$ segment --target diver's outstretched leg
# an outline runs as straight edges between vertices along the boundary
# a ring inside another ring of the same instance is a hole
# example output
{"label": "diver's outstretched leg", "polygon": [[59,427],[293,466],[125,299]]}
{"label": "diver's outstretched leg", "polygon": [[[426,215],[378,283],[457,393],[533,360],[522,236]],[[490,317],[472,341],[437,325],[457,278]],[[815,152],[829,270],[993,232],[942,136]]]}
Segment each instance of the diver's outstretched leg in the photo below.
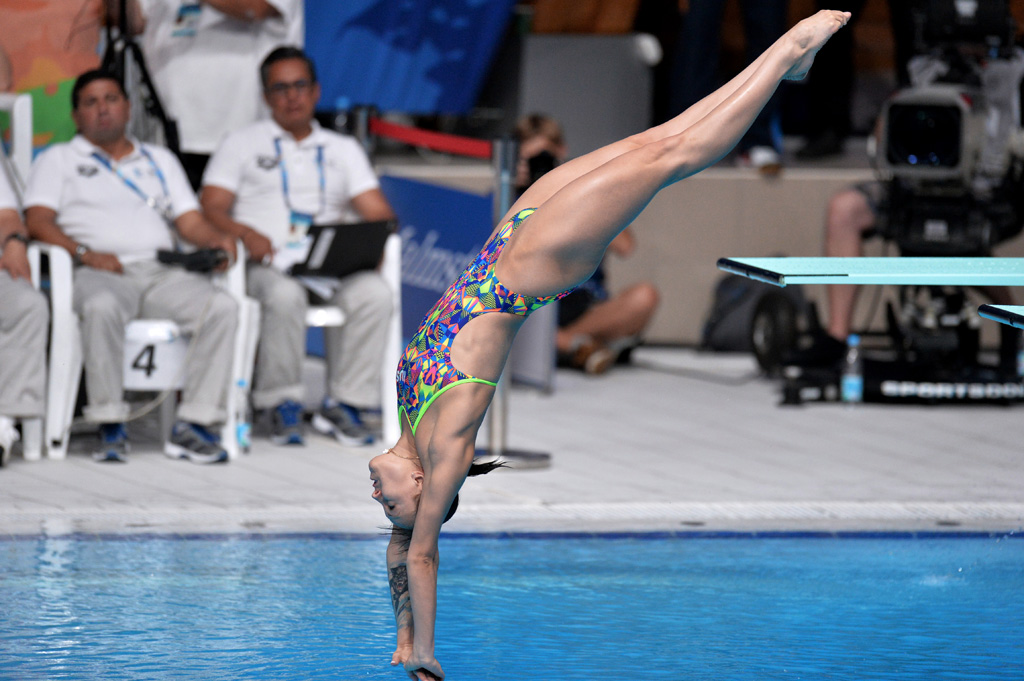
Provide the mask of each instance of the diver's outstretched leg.
{"label": "diver's outstretched leg", "polygon": [[[834,14],[842,27],[849,18],[848,13],[824,10],[799,23],[736,76],[719,88],[668,121],[593,151],[562,164],[538,179],[515,203],[500,223],[503,223],[520,210],[541,205],[557,191],[579,177],[606,163],[616,157],[650,143],[681,133],[706,116],[737,91],[746,85],[773,51],[777,51],[782,40],[788,36],[800,40],[805,39],[808,26],[802,26],[805,22],[816,20],[824,13]],[[798,80],[804,77],[824,41],[811,50],[795,71],[784,78]]]}
{"label": "diver's outstretched leg", "polygon": [[[574,177],[539,204],[537,211],[513,235],[498,264],[498,278],[520,294],[541,295],[555,294],[586,279],[599,263],[610,241],[637,216],[660,189],[696,173],[719,160],[735,146],[783,79],[803,78],[820,48],[849,19],[849,13],[824,10],[796,24],[759,58],[748,78],[701,117],[685,126],[671,122],[648,131],[649,142],[641,143],[643,133],[578,159],[583,162],[561,177],[562,181],[590,165],[590,156],[611,158]],[[516,205],[526,208],[531,202],[532,187]]]}

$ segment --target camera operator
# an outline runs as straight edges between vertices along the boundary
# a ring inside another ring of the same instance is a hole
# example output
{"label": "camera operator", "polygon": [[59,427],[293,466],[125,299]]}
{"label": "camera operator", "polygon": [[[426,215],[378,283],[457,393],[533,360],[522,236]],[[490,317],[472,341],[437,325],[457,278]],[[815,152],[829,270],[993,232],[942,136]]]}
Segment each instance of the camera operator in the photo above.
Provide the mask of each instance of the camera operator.
{"label": "camera operator", "polygon": [[[1022,80],[1024,76],[1024,51],[1011,45],[1014,29],[1007,3],[978,3],[977,17],[950,16],[960,10],[957,3],[945,2],[919,2],[916,12],[918,54],[907,64],[912,86],[895,94],[884,109],[875,133],[879,179],[842,190],[830,198],[826,218],[825,256],[856,257],[863,255],[862,240],[877,235],[897,243],[903,256],[988,256],[993,246],[1018,234],[1024,224],[1024,155],[1020,154]],[[859,286],[828,286],[828,320],[825,330],[815,332],[810,347],[791,353],[787,363],[805,366],[832,366],[843,360]],[[1012,303],[1008,287],[987,287],[983,292],[997,304]]]}

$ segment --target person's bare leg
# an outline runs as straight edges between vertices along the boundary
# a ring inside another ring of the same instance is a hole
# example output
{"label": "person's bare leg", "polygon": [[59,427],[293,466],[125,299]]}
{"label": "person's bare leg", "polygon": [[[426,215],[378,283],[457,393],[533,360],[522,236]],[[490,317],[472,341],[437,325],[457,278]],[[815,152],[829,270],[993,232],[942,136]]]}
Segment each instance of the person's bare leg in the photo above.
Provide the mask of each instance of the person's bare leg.
{"label": "person's bare leg", "polygon": [[[578,157],[560,165],[540,178],[519,198],[501,221],[502,224],[522,209],[539,206],[564,186],[622,154],[665,138],[680,134],[713,111],[736,92],[748,84],[781,40],[767,50],[727,83],[688,108],[683,112],[666,122]],[[801,79],[809,66],[809,62],[800,74],[794,74],[794,78]],[[819,44],[814,52],[821,48]]]}
{"label": "person's bare leg", "polygon": [[768,51],[748,80],[704,117],[681,132],[644,145],[621,154],[567,184],[542,203],[535,214],[513,235],[498,264],[498,277],[516,292],[532,295],[551,295],[589,278],[611,240],[634,219],[659,190],[696,173],[720,159],[734,147],[783,79],[804,75],[818,49],[849,19],[847,13],[823,11],[801,22],[776,42]]}
{"label": "person's bare leg", "polygon": [[[834,195],[829,202],[827,215],[825,255],[831,257],[860,257],[863,251],[862,243],[864,233],[874,227],[876,218],[865,196],[859,190],[849,189]],[[834,285],[828,287],[827,292],[829,304],[827,331],[833,337],[844,342],[850,333],[854,308],[859,290],[859,286],[847,285]]]}
{"label": "person's bare leg", "polygon": [[643,282],[634,285],[607,300],[595,304],[576,320],[557,331],[556,344],[560,352],[567,352],[573,347],[574,341],[578,336],[586,336],[602,343],[609,344],[616,340],[637,336],[645,329],[653,314],[659,301],[657,289],[649,283]]}

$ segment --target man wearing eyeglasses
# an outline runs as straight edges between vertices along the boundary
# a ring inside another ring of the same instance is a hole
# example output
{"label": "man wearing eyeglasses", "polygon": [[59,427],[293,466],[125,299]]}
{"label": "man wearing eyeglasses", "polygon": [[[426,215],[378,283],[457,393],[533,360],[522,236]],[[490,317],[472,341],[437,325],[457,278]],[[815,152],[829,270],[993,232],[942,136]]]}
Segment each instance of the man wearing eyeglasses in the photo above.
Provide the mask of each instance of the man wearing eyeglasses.
{"label": "man wearing eyeglasses", "polygon": [[[256,71],[261,61],[277,44],[302,44],[304,36],[304,0],[129,0],[126,6],[129,32],[137,35],[160,97],[170,117],[177,122],[181,151],[179,156],[194,189],[198,189],[203,170],[210,156],[224,136],[265,116]],[[122,0],[105,0],[109,18],[118,18]]]}
{"label": "man wearing eyeglasses", "polygon": [[[272,410],[273,442],[283,445],[302,445],[302,366],[305,350],[307,295],[305,289],[285,271],[304,258],[309,245],[306,236],[309,226],[392,219],[394,214],[360,145],[352,138],[321,128],[313,116],[320,91],[312,61],[297,47],[279,47],[269,54],[260,68],[265,100],[271,111],[271,119],[250,125],[228,136],[214,154],[204,175],[201,203],[209,222],[243,242],[250,259],[247,274],[248,293],[261,302],[262,316],[260,340],[252,397],[255,410]],[[330,303],[345,311],[345,325],[325,330],[329,390],[321,410],[314,416],[313,426],[352,447],[372,443],[375,430],[367,421],[379,412],[381,400],[379,373],[392,306],[392,294],[378,271],[360,271],[341,279]]]}

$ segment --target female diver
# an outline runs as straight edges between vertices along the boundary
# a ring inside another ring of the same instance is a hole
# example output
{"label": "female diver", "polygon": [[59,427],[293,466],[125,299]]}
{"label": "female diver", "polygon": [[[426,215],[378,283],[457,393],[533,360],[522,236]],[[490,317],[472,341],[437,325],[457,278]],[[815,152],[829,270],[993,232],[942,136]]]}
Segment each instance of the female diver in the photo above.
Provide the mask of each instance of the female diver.
{"label": "female diver", "polygon": [[433,654],[440,525],[454,513],[458,492],[467,477],[495,467],[473,465],[475,439],[516,333],[528,314],[586,280],[601,261],[607,246],[639,213],[659,190],[702,170],[722,158],[736,144],[782,80],[803,78],[823,44],[849,20],[850,13],[824,10],[798,23],[735,78],[672,120],[568,162],[543,175],[514,204],[477,257],[428,314],[399,363],[397,380],[403,433],[397,443],[369,463],[374,497],[395,529],[385,553],[397,630],[397,644],[391,664],[402,664],[412,680],[444,679],[444,672]]}

